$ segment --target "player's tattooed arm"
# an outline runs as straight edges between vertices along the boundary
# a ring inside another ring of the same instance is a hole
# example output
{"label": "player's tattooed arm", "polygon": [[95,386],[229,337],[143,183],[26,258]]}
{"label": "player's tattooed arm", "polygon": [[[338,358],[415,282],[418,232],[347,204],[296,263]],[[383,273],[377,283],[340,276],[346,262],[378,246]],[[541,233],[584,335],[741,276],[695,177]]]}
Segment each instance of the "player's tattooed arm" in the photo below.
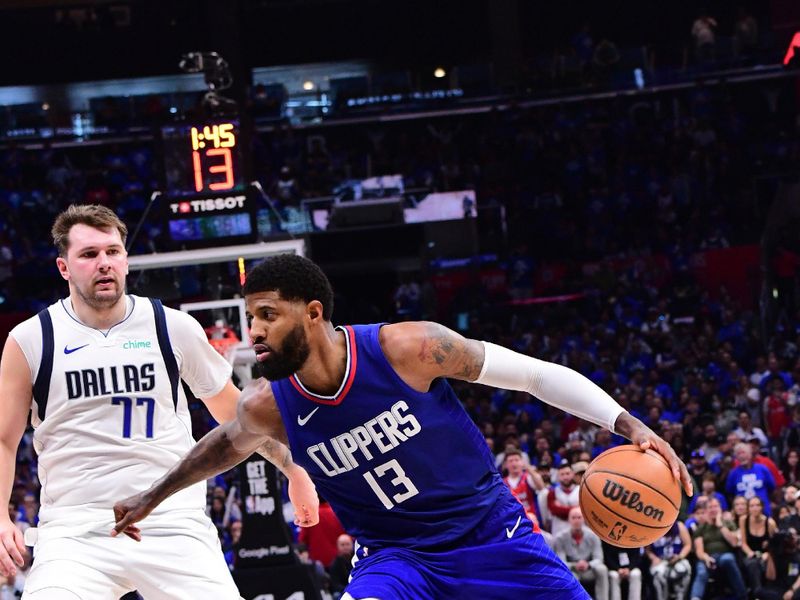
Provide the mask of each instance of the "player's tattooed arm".
{"label": "player's tattooed arm", "polygon": [[237,418],[214,429],[200,440],[173,468],[147,490],[116,503],[113,508],[116,523],[111,533],[112,537],[122,533],[138,541],[141,539],[141,533],[134,524],[147,516],[160,504],[171,495],[193,484],[230,469],[252,454],[264,441],[263,436],[246,432]]}
{"label": "player's tattooed arm", "polygon": [[315,486],[308,474],[302,467],[294,463],[289,446],[285,428],[269,384],[265,382],[265,386],[258,403],[254,403],[250,406],[240,403],[240,418],[248,429],[258,431],[268,436],[256,451],[276,466],[288,479],[288,494],[295,512],[295,524],[304,527],[313,526],[319,522],[319,501]]}
{"label": "player's tattooed arm", "polygon": [[270,439],[257,448],[256,452],[265,458],[269,461],[285,474],[290,471],[294,464],[289,447],[275,439]]}
{"label": "player's tattooed arm", "polygon": [[484,356],[484,349],[480,342],[468,339],[440,324],[431,322],[424,322],[419,324],[423,327],[418,356],[419,360],[422,364],[433,368],[442,376],[469,381],[473,381],[478,378],[483,364]]}
{"label": "player's tattooed arm", "polygon": [[258,385],[251,384],[243,390],[237,409],[237,417],[214,429],[205,436],[168,472],[147,490],[115,504],[113,509],[116,523],[110,535],[114,536],[123,533],[138,541],[141,537],[140,531],[134,524],[147,516],[162,502],[171,495],[193,484],[207,479],[217,474],[228,470],[244,460],[269,439],[267,433],[257,429],[253,431],[248,426],[260,400]]}
{"label": "player's tattooed arm", "polygon": [[285,443],[287,437],[269,384],[264,380],[257,380],[248,385],[243,391],[238,404],[236,418],[221,425],[202,438],[178,463],[148,490],[117,503],[114,507],[116,524],[111,536],[123,533],[137,540],[141,539],[140,530],[133,524],[144,518],[169,496],[193,484],[230,469],[257,451],[264,451],[267,459],[276,464],[289,480],[289,494],[295,506],[296,524],[310,527],[318,522],[318,501],[314,485],[305,470],[292,462],[289,449]]}
{"label": "player's tattooed arm", "polygon": [[433,379],[444,377],[474,382],[479,376],[484,362],[484,347],[479,341],[468,339],[442,325],[431,322],[409,322],[384,326],[381,330],[380,337],[381,345],[389,361],[404,381],[416,389],[426,391]]}

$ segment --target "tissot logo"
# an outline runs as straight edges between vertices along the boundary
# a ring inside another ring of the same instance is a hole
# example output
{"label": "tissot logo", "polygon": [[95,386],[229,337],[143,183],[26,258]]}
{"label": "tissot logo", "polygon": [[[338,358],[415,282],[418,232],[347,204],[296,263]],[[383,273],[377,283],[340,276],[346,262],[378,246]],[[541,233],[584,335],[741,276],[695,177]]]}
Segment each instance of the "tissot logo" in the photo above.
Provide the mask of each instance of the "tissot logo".
{"label": "tissot logo", "polygon": [[171,203],[170,207],[172,214],[183,214],[212,212],[243,208],[246,200],[246,195],[232,196],[202,199]]}

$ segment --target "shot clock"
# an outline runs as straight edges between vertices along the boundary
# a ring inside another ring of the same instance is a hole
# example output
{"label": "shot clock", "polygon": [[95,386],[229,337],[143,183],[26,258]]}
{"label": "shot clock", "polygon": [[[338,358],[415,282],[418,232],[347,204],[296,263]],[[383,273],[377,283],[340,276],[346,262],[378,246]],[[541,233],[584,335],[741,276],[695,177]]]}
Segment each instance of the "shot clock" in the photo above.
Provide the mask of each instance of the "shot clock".
{"label": "shot clock", "polygon": [[238,118],[197,123],[178,123],[161,126],[160,138],[163,161],[163,176],[164,194],[168,203],[168,227],[173,240],[187,246],[205,246],[248,241],[255,237],[253,202],[247,190],[243,156],[246,149]]}
{"label": "shot clock", "polygon": [[175,198],[211,192],[225,192],[245,188],[241,162],[240,132],[238,120],[217,123],[201,124],[181,124],[164,126],[161,131],[164,154],[166,192],[168,197]]}

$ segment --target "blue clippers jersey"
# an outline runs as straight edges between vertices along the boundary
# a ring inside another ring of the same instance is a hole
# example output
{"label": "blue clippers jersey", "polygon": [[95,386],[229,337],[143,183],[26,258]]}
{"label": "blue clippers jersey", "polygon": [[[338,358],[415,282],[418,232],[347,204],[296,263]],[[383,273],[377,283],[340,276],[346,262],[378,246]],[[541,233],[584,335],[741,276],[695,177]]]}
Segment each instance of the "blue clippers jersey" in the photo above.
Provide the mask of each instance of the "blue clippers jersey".
{"label": "blue clippers jersey", "polygon": [[286,428],[294,460],[308,471],[323,496],[329,501],[346,530],[357,537],[361,546],[376,547],[397,546],[426,548],[450,546],[475,528],[506,490],[484,438],[465,411],[446,380],[436,380],[428,393],[418,393],[401,380],[382,352],[378,337],[381,324],[341,327],[347,337],[348,361],[342,386],[334,397],[323,397],[310,393],[295,376],[271,383]]}

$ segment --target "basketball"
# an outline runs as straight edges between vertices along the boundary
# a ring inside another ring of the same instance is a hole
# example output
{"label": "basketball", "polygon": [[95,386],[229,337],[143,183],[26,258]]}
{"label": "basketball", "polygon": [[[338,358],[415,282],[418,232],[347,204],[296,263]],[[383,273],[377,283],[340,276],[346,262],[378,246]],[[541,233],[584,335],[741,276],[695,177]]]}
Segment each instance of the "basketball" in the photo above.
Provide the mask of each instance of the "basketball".
{"label": "basketball", "polygon": [[607,450],[598,456],[590,465],[584,475],[579,494],[579,502],[586,524],[603,540],[617,547],[643,547],[663,536],[672,526],[677,518],[681,502],[681,490],[679,482],[675,480],[666,460],[653,450],[644,451],[633,445],[624,445]]}

